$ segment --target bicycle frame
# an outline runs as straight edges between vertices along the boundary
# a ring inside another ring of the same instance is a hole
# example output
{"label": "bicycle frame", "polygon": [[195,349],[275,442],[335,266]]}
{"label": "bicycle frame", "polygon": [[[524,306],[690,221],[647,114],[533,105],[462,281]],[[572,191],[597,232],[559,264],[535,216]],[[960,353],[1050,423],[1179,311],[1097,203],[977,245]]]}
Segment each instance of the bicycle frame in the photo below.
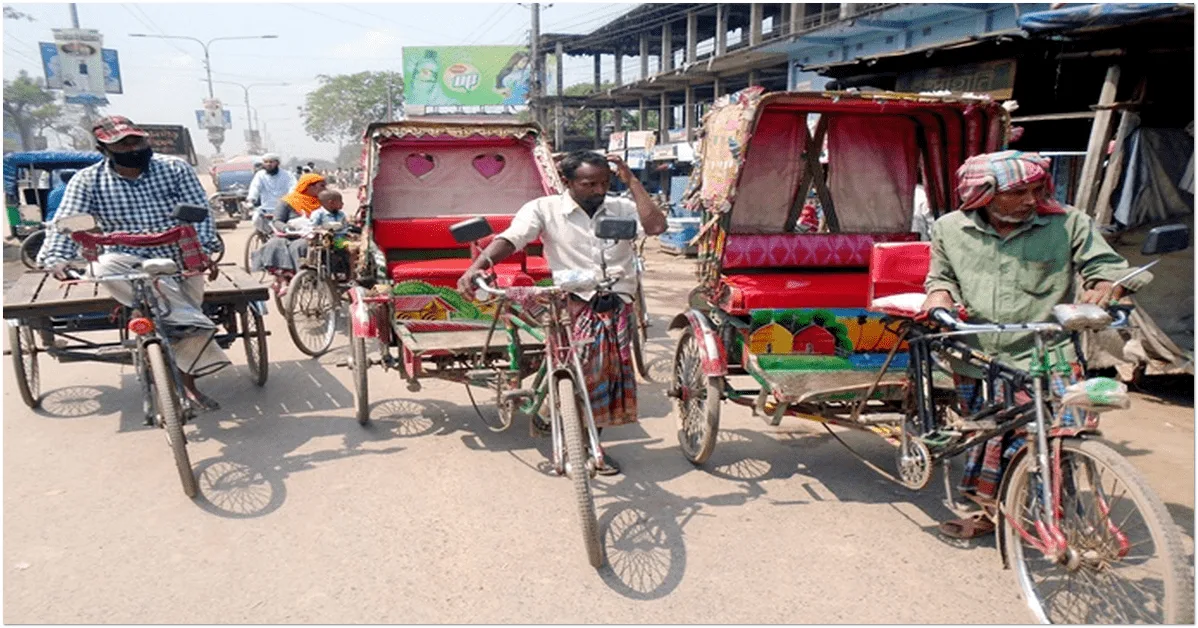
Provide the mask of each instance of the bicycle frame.
{"label": "bicycle frame", "polygon": [[[1096,423],[1078,427],[1067,427],[1049,423],[1050,416],[1045,391],[1051,384],[1052,368],[1048,366],[1047,338],[1064,332],[1060,326],[1050,323],[1018,325],[948,325],[952,318],[938,321],[954,331],[935,331],[921,325],[910,324],[907,331],[915,335],[909,341],[911,376],[921,437],[937,430],[935,401],[931,394],[932,352],[940,353],[982,369],[988,374],[982,381],[984,406],[966,420],[993,419],[996,427],[976,434],[933,455],[933,463],[960,454],[994,437],[1028,425],[1034,425],[1019,456],[1034,455],[1040,474],[1037,499],[1039,503],[1038,518],[1030,531],[1019,521],[1004,514],[1015,531],[1030,545],[1055,562],[1062,560],[1068,548],[1068,541],[1060,526],[1064,513],[1061,505],[1063,472],[1061,465],[1060,439],[1098,431]],[[1031,369],[1026,371],[1001,363],[956,340],[954,336],[1004,332],[1033,332],[1035,343]],[[1031,401],[1020,405],[1015,404],[1016,391],[1030,392]],[[1112,533],[1126,545],[1126,537],[1112,522],[1107,521]],[[995,399],[999,381],[1004,382],[1002,400]],[[1005,482],[999,492],[1000,500],[1006,486]],[[1099,494],[1099,503],[1105,505],[1105,498]]]}
{"label": "bicycle frame", "polygon": [[[530,400],[518,406],[519,411],[531,415],[538,413],[543,403],[549,400],[554,470],[559,475],[565,474],[565,448],[562,419],[558,405],[565,400],[558,399],[555,383],[560,377],[568,377],[572,379],[579,394],[586,390],[581,359],[576,344],[570,337],[570,323],[565,301],[570,294],[557,288],[534,288],[539,299],[547,301],[547,315],[541,317],[543,334],[535,322],[527,319],[534,318],[506,296],[501,296],[491,330],[483,349],[483,356],[489,353],[491,336],[502,318],[508,338],[509,359],[508,378],[512,389],[519,385],[521,371],[519,331],[523,331],[544,344],[544,359],[536,372]],[[588,472],[602,463],[602,453],[599,448],[599,437],[588,396],[582,398],[583,416],[589,441],[588,446],[592,464]]]}

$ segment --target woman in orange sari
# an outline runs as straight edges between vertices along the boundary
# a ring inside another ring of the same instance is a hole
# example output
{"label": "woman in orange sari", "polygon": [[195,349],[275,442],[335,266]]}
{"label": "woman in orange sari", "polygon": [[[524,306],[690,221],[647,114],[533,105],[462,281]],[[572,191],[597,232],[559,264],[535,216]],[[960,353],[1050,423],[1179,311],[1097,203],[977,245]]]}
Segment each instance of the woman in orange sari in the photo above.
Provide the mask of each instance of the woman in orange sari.
{"label": "woman in orange sari", "polygon": [[[272,220],[272,225],[276,233],[286,233],[288,226],[288,222],[297,218],[305,218],[321,206],[318,195],[328,187],[325,178],[319,174],[310,173],[302,176],[293,191],[282,198]],[[287,279],[298,270],[299,262],[307,253],[307,240],[303,238],[289,238],[276,235],[254,253],[251,266],[254,271],[266,270],[281,279]]]}

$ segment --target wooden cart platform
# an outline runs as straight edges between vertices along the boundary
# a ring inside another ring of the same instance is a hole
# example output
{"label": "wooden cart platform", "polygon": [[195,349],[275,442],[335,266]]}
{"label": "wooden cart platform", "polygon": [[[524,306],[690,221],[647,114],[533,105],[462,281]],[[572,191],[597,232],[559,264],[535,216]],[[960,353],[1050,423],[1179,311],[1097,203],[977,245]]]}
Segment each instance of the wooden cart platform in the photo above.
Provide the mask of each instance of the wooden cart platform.
{"label": "wooden cart platform", "polygon": [[[47,272],[37,271],[26,271],[4,295],[3,314],[4,319],[35,318],[110,311],[120,305],[100,284],[88,281],[72,282],[60,282]],[[262,284],[238,265],[230,263],[220,265],[220,273],[215,281],[205,281],[204,304],[220,305],[264,301],[270,298],[268,287]]]}

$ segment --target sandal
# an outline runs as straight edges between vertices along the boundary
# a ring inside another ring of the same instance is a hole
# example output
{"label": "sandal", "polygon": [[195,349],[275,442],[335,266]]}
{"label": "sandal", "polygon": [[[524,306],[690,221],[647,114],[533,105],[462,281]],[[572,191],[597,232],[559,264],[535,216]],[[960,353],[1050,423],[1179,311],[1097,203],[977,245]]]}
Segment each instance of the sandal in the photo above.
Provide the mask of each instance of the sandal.
{"label": "sandal", "polygon": [[620,468],[610,456],[604,452],[603,455],[603,465],[596,470],[597,475],[612,476],[620,474],[621,472]]}
{"label": "sandal", "polygon": [[966,540],[973,539],[993,533],[995,529],[995,523],[984,513],[979,512],[968,517],[946,521],[939,524],[938,528],[942,534],[952,538]]}

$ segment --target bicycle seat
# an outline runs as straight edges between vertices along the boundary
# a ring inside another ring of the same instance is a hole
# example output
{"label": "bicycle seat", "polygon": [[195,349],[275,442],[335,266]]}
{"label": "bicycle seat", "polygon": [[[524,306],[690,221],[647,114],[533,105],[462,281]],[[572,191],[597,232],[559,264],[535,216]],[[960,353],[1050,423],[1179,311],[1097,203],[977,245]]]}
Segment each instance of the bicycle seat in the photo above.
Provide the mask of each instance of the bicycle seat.
{"label": "bicycle seat", "polygon": [[173,275],[178,273],[178,266],[174,260],[167,258],[155,258],[143,261],[140,265],[141,270],[147,274],[153,276],[158,276]]}

